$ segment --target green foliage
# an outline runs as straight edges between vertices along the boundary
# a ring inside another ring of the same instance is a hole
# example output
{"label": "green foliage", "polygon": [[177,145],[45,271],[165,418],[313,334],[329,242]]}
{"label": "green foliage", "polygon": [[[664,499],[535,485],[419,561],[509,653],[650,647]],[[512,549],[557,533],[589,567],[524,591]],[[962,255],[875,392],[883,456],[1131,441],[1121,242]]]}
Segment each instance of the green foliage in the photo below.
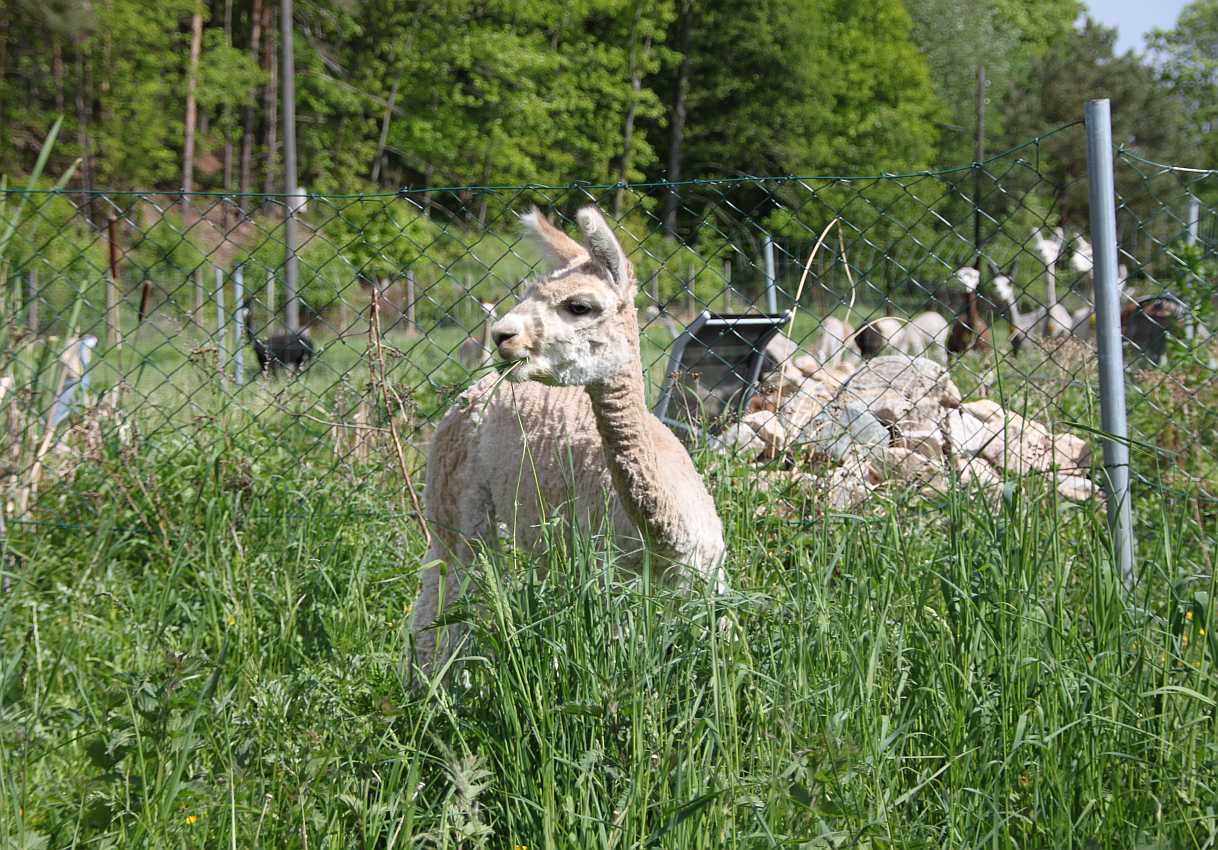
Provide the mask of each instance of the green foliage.
{"label": "green foliage", "polygon": [[1214,314],[1215,281],[1218,277],[1218,261],[1200,244],[1179,244],[1173,251],[1175,278],[1170,290],[1187,304],[1195,321],[1208,327]]}
{"label": "green foliage", "polygon": [[[1083,26],[1054,43],[1026,80],[1001,107],[1008,117],[1007,130],[1019,139],[1027,139],[1046,127],[1077,121],[1081,116],[1081,105],[1090,98],[1109,98],[1113,104],[1113,141],[1165,162],[1184,159],[1191,144],[1183,104],[1164,91],[1155,71],[1132,54],[1115,55],[1116,32],[1088,19]],[[1078,227],[1087,221],[1087,191],[1085,158],[1080,158],[1081,144],[1069,133],[1047,140],[1038,150],[1039,173],[1060,190],[1055,202],[1059,205],[1063,222]],[[1118,172],[1118,193],[1133,196],[1141,177],[1126,170]]]}
{"label": "green foliage", "polygon": [[1218,0],[1194,0],[1181,11],[1176,26],[1170,30],[1155,30],[1148,39],[1148,46],[1157,60],[1162,75],[1174,94],[1186,104],[1188,119],[1195,140],[1201,148],[1200,152],[1192,151],[1190,162],[1212,167],[1218,160],[1218,151],[1213,132],[1218,121]]}

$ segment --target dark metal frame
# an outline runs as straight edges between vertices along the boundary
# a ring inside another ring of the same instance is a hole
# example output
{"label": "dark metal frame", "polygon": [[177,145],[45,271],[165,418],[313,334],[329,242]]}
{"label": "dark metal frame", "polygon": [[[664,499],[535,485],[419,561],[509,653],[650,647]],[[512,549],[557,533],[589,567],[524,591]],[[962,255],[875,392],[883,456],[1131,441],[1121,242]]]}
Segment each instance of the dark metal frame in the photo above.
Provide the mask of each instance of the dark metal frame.
{"label": "dark metal frame", "polygon": [[728,329],[752,349],[744,375],[728,360],[720,358],[740,380],[744,390],[739,402],[741,407],[746,406],[755,392],[765,364],[767,345],[790,320],[790,310],[779,314],[714,314],[703,310],[674,341],[658,399],[653,412],[661,421],[678,432],[692,432],[689,423],[669,418],[667,412],[672,397],[676,376],[683,371],[683,363],[691,342],[697,342],[702,349],[714,353],[714,346],[698,339],[699,332],[707,329]]}

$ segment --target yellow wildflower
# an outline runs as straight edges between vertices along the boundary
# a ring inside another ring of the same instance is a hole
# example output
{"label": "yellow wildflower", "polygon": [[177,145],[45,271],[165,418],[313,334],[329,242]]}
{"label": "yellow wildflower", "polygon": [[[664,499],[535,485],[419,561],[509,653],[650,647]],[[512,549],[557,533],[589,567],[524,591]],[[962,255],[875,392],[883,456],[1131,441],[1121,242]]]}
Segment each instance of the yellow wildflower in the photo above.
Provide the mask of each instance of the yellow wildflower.
{"label": "yellow wildflower", "polygon": [[185,817],[185,821],[188,826],[192,826],[196,823],[198,819],[198,815],[188,815]]}

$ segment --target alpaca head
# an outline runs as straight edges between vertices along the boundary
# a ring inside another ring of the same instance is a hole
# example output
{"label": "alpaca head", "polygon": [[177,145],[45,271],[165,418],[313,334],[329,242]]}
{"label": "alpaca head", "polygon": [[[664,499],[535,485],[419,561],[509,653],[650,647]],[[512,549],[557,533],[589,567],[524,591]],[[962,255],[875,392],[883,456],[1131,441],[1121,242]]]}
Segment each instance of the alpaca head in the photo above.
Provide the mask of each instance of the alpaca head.
{"label": "alpaca head", "polygon": [[1004,304],[1011,305],[1015,303],[1015,296],[1014,289],[1010,277],[1000,273],[995,275],[991,280],[991,284],[999,298]]}
{"label": "alpaca head", "polygon": [[1071,266],[1073,270],[1081,274],[1091,274],[1094,265],[1092,248],[1089,242],[1080,234],[1076,240],[1074,250],[1071,256]]}
{"label": "alpaca head", "polygon": [[584,238],[582,245],[549,223],[536,209],[521,217],[523,224],[542,249],[549,271],[528,285],[519,303],[492,325],[491,333],[501,358],[516,365],[508,377],[515,381],[534,380],[548,385],[569,386],[602,383],[638,366],[638,329],[635,303],[636,288],[632,266],[599,210],[591,206],[581,209],[576,216]]}
{"label": "alpaca head", "polygon": [[1051,269],[1055,267],[1061,255],[1065,240],[1064,231],[1060,226],[1053,229],[1053,238],[1049,239],[1043,236],[1039,228],[1035,229],[1032,234],[1033,246],[1046,266]]}
{"label": "alpaca head", "polygon": [[955,273],[956,278],[963,286],[967,292],[973,292],[977,290],[980,282],[980,274],[978,270],[967,266],[958,269]]}

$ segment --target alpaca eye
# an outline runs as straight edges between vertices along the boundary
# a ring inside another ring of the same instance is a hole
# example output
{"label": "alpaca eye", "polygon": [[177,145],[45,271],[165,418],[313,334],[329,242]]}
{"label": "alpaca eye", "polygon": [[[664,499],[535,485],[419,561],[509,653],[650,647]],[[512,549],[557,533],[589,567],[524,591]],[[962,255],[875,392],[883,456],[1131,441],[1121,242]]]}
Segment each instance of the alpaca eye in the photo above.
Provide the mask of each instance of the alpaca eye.
{"label": "alpaca eye", "polygon": [[583,302],[577,301],[571,301],[566,304],[566,308],[573,316],[584,316],[591,312],[591,306]]}

